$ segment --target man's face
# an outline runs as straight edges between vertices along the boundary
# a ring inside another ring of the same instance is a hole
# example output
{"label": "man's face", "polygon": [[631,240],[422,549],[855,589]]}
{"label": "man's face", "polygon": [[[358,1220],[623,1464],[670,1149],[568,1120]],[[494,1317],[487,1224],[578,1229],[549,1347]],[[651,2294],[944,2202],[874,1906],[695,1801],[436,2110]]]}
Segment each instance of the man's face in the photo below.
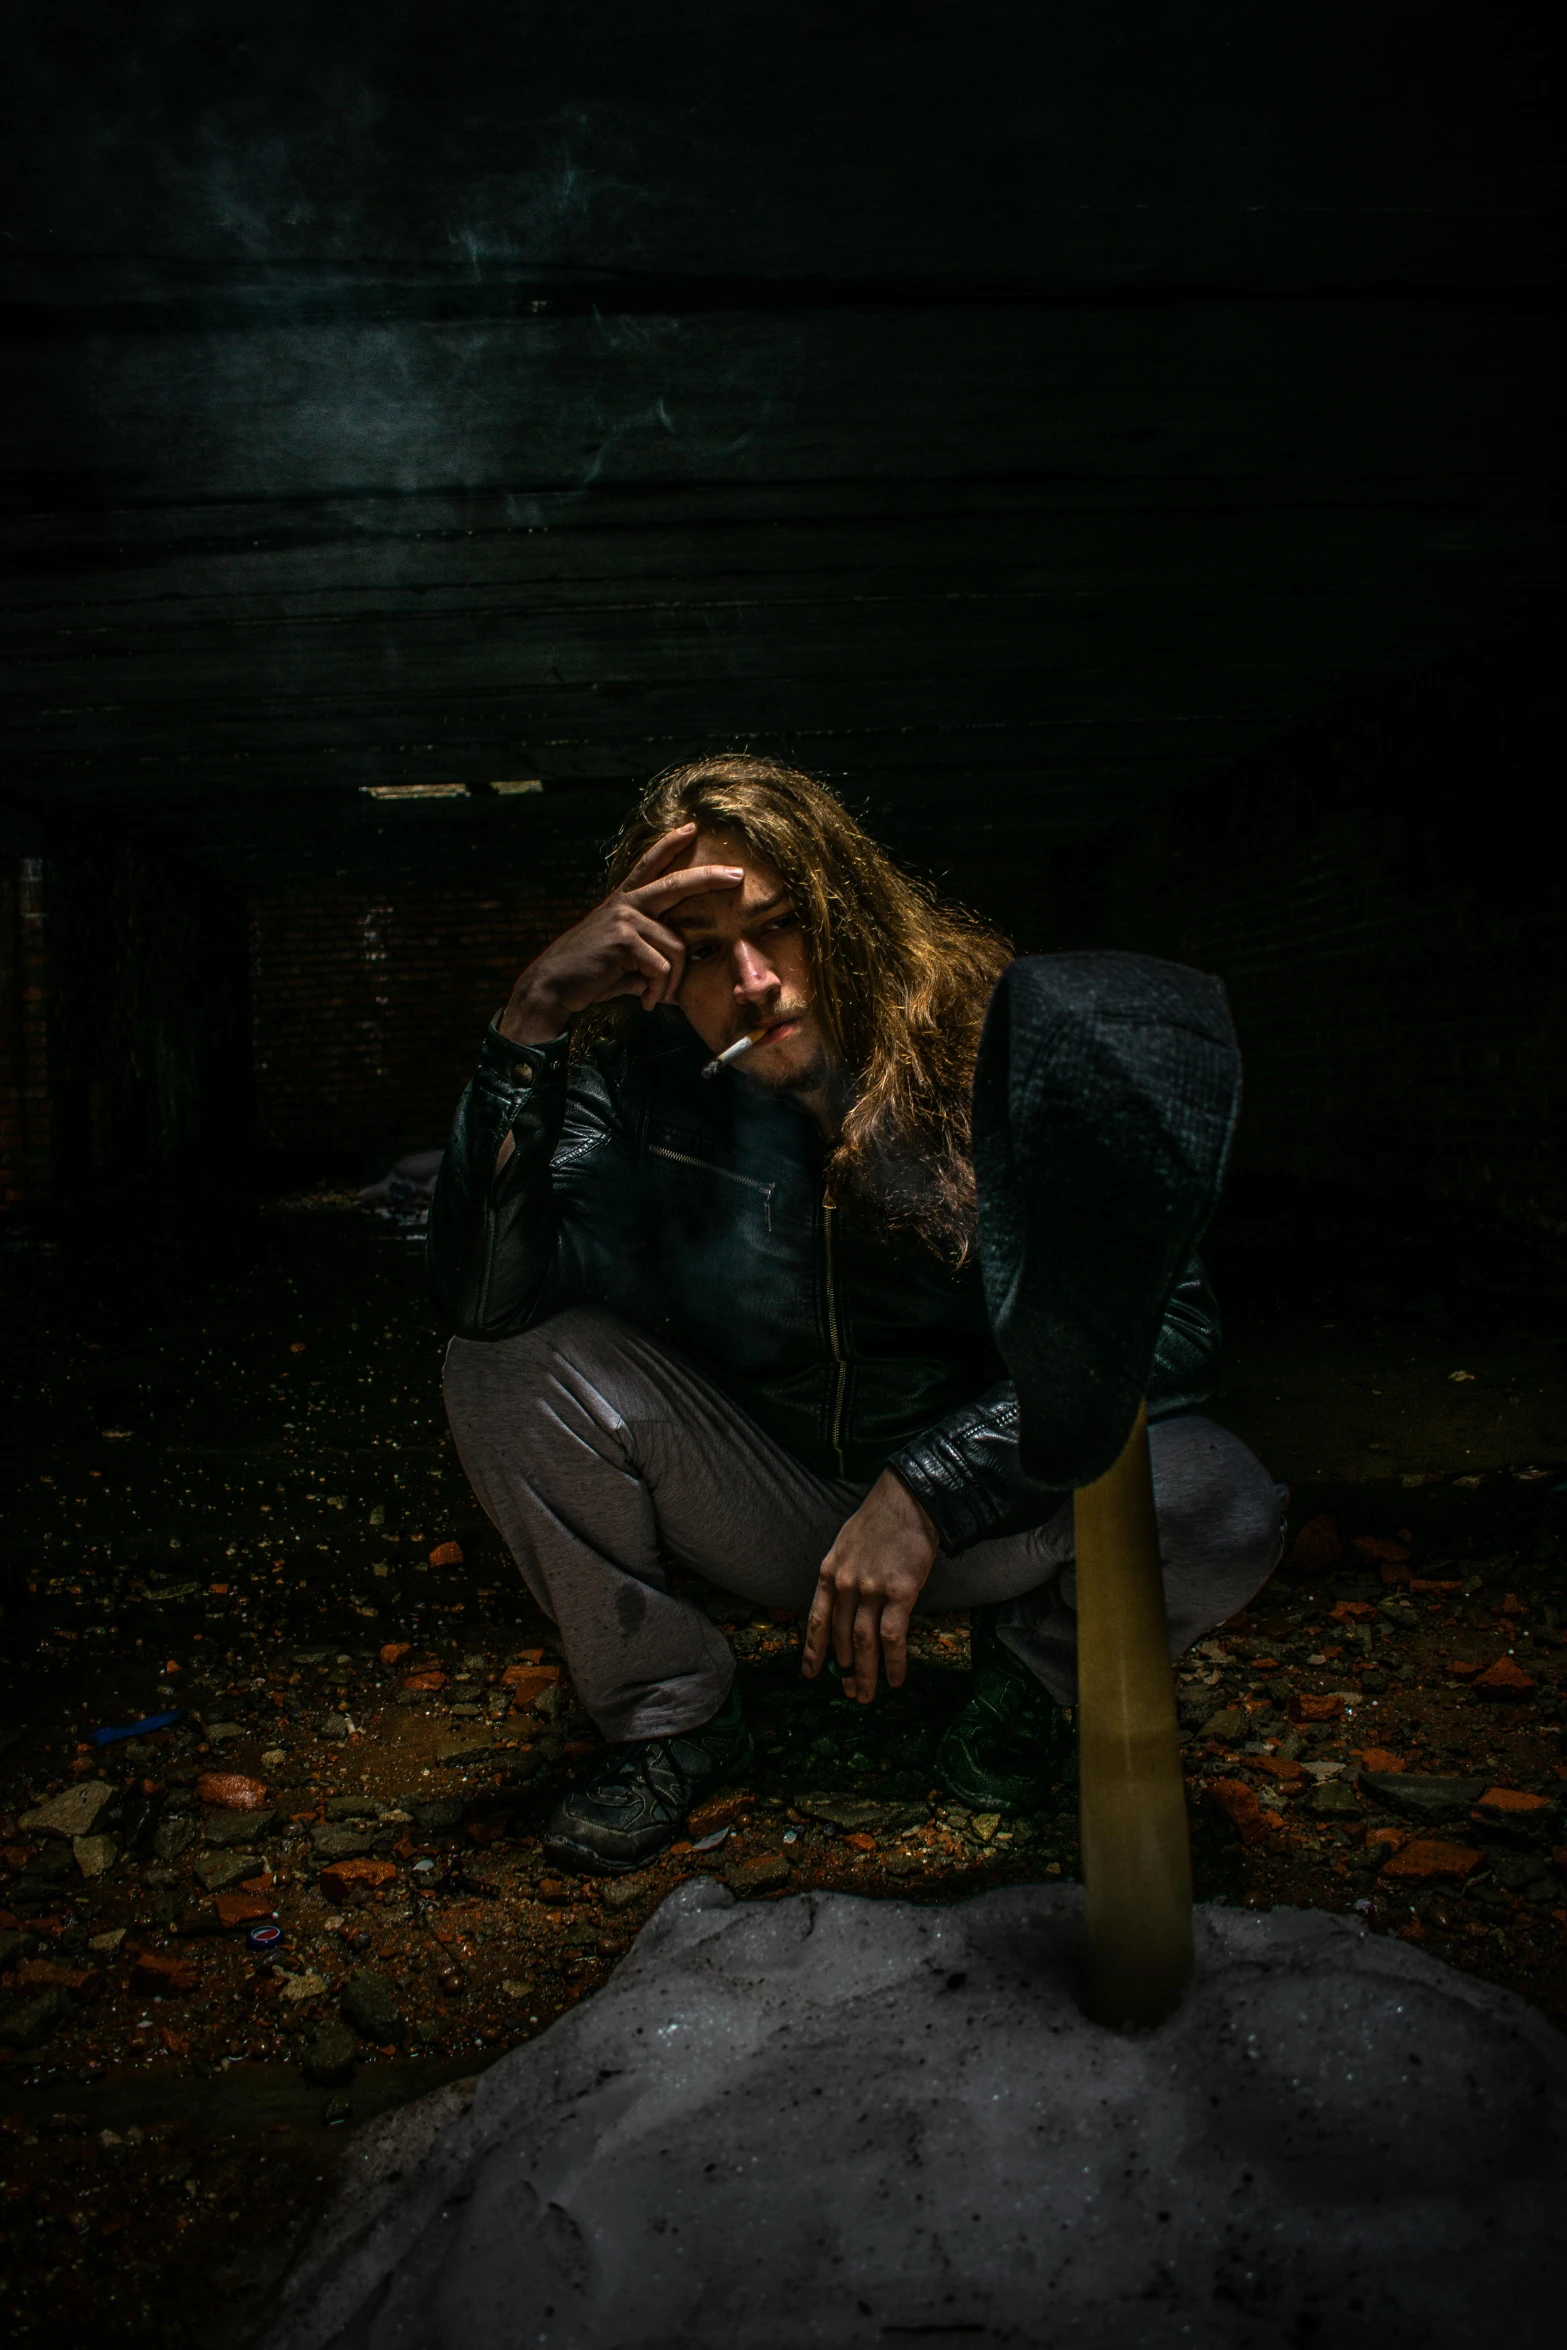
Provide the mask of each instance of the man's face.
{"label": "man's face", "polygon": [[759,1026],[770,1032],[740,1063],[747,1077],[776,1091],[813,1092],[827,1084],[833,1065],[811,1008],[811,978],[803,931],[781,876],[735,832],[702,830],[678,863],[742,866],[746,877],[740,887],[684,901],[662,919],[687,941],[686,969],[675,1000],[709,1050],[716,1054]]}

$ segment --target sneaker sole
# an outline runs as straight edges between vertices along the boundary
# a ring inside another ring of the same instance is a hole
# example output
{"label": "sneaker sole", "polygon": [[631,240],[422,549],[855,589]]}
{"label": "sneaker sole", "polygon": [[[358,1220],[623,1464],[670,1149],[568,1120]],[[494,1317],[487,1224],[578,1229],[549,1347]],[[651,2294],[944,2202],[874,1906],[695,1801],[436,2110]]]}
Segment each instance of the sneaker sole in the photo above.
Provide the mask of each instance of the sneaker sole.
{"label": "sneaker sole", "polygon": [[672,1829],[668,1838],[638,1857],[622,1859],[599,1853],[589,1846],[564,1837],[550,1836],[540,1840],[544,1857],[578,1872],[616,1876],[634,1873],[660,1858],[674,1841],[676,1832]]}

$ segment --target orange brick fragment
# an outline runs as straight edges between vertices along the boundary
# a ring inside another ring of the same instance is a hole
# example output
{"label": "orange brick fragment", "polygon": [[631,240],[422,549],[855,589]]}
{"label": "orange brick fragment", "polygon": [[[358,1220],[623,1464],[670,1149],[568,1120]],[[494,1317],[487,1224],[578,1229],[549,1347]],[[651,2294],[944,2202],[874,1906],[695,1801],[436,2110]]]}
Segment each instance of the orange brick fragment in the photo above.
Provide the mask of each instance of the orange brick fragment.
{"label": "orange brick fragment", "polygon": [[1357,1751],[1355,1758],[1364,1771],[1381,1774],[1403,1772],[1406,1766],[1402,1758],[1388,1750],[1373,1747]]}
{"label": "orange brick fragment", "polygon": [[412,1652],[412,1644],[408,1642],[390,1642],[383,1645],[378,1652],[380,1662],[387,1667],[394,1667]]}
{"label": "orange brick fragment", "polygon": [[1247,1758],[1253,1760],[1255,1769],[1285,1784],[1295,1784],[1303,1781],[1306,1775],[1304,1768],[1299,1762],[1275,1756]]}
{"label": "orange brick fragment", "polygon": [[1401,1849],[1409,1839],[1404,1831],[1392,1826],[1380,1826],[1370,1830],[1365,1837],[1365,1845],[1368,1850],[1383,1849],[1390,1854]]}
{"label": "orange brick fragment", "polygon": [[852,1848],[863,1853],[871,1853],[877,1849],[875,1837],[862,1832],[852,1832],[844,1835],[843,1842]]}
{"label": "orange brick fragment", "polygon": [[544,1690],[559,1683],[561,1679],[561,1668],[540,1666],[532,1667],[512,1666],[502,1675],[502,1684],[511,1690],[513,1709],[520,1712],[525,1711],[533,1705]]}
{"label": "orange brick fragment", "polygon": [[80,1991],[93,1980],[92,1970],[71,1968],[45,1959],[34,1958],[22,1961],[15,1969],[15,1982],[23,1990],[50,1987],[60,1987],[73,1991]]}
{"label": "orange brick fragment", "polygon": [[1431,1580],[1410,1576],[1406,1587],[1413,1593],[1451,1593],[1462,1589],[1462,1583],[1455,1579]]}
{"label": "orange brick fragment", "polygon": [[1344,1600],[1336,1603],[1330,1612],[1333,1622],[1348,1623],[1371,1621],[1375,1619],[1378,1611],[1373,1603],[1355,1600]]}
{"label": "orange brick fragment", "polygon": [[1205,1790],[1207,1802],[1227,1818],[1246,1844],[1256,1843],[1269,1832],[1269,1820],[1252,1789],[1239,1780],[1220,1778],[1209,1781]]}
{"label": "orange brick fragment", "polygon": [[732,1824],[754,1807],[754,1796],[743,1792],[729,1792],[712,1797],[692,1810],[688,1816],[688,1830],[695,1838]]}
{"label": "orange brick fragment", "polygon": [[1502,1657],[1478,1676],[1471,1685],[1479,1695],[1491,1700],[1514,1701],[1521,1700],[1533,1694],[1535,1687],[1534,1679],[1510,1657]]}
{"label": "orange brick fragment", "polygon": [[1441,1839],[1416,1837],[1405,1843],[1380,1871],[1379,1881],[1396,1885],[1408,1884],[1423,1885],[1440,1882],[1461,1883],[1482,1863],[1483,1855],[1477,1850]]}
{"label": "orange brick fragment", "polygon": [[397,1878],[396,1863],[384,1858],[364,1857],[347,1859],[327,1865],[322,1869],[319,1882],[322,1893],[329,1900],[346,1903],[373,1893]]}
{"label": "orange brick fragment", "polygon": [[1445,1668],[1446,1676],[1461,1681],[1473,1681],[1484,1669],[1476,1660],[1455,1659],[1448,1662]]}
{"label": "orange brick fragment", "polygon": [[1393,1565],[1407,1564],[1412,1548],[1407,1544],[1367,1535],[1353,1537],[1352,1548],[1365,1559]]}
{"label": "orange brick fragment", "polygon": [[460,1545],[455,1541],[448,1541],[438,1545],[429,1553],[428,1562],[431,1567],[440,1568],[461,1566],[464,1562],[464,1554]]}
{"label": "orange brick fragment", "polygon": [[187,1996],[197,1988],[199,1977],[198,1968],[186,1958],[143,1951],[134,1963],[130,1980],[133,1991],[164,1997]]}
{"label": "orange brick fragment", "polygon": [[412,1673],[405,1678],[404,1689],[411,1692],[435,1692],[447,1686],[447,1675],[437,1668],[430,1668]]}
{"label": "orange brick fragment", "polygon": [[269,1920],[274,1912],[270,1896],[254,1894],[241,1890],[220,1893],[213,1898],[218,1924],[223,1931],[230,1931]]}
{"label": "orange brick fragment", "polygon": [[1501,1818],[1517,1820],[1535,1819],[1555,1809],[1549,1798],[1530,1792],[1497,1786],[1486,1791],[1476,1807],[1476,1816],[1483,1818]]}
{"label": "orange brick fragment", "polygon": [[267,1792],[264,1783],[238,1773],[203,1773],[198,1777],[196,1791],[199,1802],[215,1808],[240,1811],[261,1809],[266,1806]]}
{"label": "orange brick fragment", "polygon": [[1298,1724],[1336,1721],[1344,1715],[1343,1698],[1335,1694],[1317,1694],[1292,1690],[1287,1702],[1287,1715],[1289,1720]]}

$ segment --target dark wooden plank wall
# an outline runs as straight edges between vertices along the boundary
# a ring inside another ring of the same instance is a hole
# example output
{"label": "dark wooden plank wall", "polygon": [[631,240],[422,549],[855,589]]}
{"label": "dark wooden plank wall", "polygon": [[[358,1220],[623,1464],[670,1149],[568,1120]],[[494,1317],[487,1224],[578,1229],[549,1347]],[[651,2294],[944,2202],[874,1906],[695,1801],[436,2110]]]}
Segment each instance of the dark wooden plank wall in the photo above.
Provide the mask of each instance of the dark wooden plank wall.
{"label": "dark wooden plank wall", "polygon": [[[39,4],[15,49],[5,475],[12,515],[1,714],[10,784],[33,806],[112,805],[244,877],[415,860],[545,871],[583,857],[641,775],[672,758],[737,742],[781,749],[838,778],[907,852],[936,862],[1029,854],[1227,767],[1376,678],[1530,626],[1552,586],[1546,495],[1556,470],[1542,11],[1331,8],[754,5],[274,8],[244,30],[213,0],[129,28],[119,10]],[[543,798],[388,816],[359,793],[367,781],[542,776]]]}

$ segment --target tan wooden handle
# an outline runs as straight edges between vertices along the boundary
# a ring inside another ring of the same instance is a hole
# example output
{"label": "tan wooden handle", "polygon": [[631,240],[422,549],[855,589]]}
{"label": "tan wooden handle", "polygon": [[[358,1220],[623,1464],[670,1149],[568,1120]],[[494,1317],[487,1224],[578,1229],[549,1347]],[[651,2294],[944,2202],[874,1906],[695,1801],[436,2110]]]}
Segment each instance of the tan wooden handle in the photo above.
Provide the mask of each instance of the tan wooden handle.
{"label": "tan wooden handle", "polygon": [[1079,1700],[1081,1844],[1087,1927],[1086,2011],[1113,2028],[1157,2023],[1177,2006],[1193,1972],[1192,1885],[1189,1832],[1180,1758],[1145,1410],[1142,1406],[1122,1455],[1100,1479],[1075,1493]]}

